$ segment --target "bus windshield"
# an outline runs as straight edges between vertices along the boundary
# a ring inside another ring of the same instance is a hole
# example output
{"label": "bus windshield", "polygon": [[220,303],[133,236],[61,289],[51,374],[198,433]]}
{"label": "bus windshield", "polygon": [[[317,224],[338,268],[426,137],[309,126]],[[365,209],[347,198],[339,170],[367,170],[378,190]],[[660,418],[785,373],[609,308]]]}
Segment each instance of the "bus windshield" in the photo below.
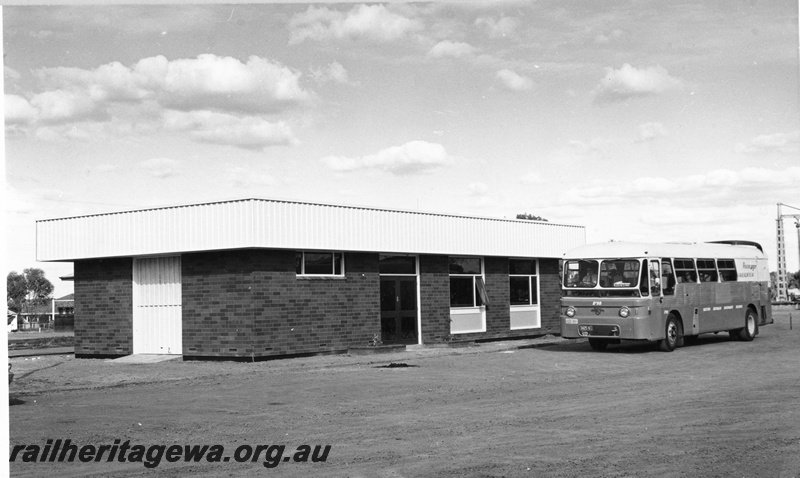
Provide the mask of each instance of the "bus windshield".
{"label": "bus windshield", "polygon": [[571,260],[565,261],[564,268],[563,287],[568,288],[585,288],[616,289],[637,288],[639,284],[639,277],[641,261],[637,259],[606,259],[604,260]]}

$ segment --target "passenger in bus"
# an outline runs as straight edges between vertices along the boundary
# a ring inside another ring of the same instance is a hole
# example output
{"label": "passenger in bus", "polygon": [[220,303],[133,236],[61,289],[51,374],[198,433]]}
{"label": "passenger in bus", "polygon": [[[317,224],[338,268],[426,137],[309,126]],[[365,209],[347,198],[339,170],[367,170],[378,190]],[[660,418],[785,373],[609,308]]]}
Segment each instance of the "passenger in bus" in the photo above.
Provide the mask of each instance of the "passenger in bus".
{"label": "passenger in bus", "polygon": [[592,270],[587,270],[585,276],[581,279],[581,283],[590,285],[594,286],[597,282],[597,278],[596,273]]}
{"label": "passenger in bus", "polygon": [[616,264],[610,264],[607,273],[608,278],[606,286],[609,287],[613,287],[617,282],[621,282],[623,279],[623,275],[617,269]]}
{"label": "passenger in bus", "polygon": [[691,283],[695,282],[689,272],[683,274],[683,276],[678,276],[678,281],[681,283]]}

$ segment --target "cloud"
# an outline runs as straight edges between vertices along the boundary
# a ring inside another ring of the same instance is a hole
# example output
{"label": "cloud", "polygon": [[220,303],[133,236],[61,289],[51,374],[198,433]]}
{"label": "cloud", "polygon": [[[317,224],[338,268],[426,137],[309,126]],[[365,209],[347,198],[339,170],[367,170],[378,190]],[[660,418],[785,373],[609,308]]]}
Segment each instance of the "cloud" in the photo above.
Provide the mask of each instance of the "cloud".
{"label": "cloud", "polygon": [[29,123],[35,120],[38,115],[38,110],[31,105],[29,101],[24,98],[17,95],[10,94],[6,94],[4,98],[4,112],[6,124],[22,124]]}
{"label": "cloud", "polygon": [[341,64],[335,61],[326,67],[317,69],[311,69],[310,77],[319,83],[323,83],[332,82],[337,84],[341,84],[355,86],[359,86],[359,82],[350,82],[348,72]]}
{"label": "cloud", "polygon": [[288,26],[290,33],[289,45],[301,43],[307,40],[316,41],[322,41],[344,39],[389,42],[400,40],[422,30],[424,26],[421,21],[393,12],[383,5],[369,5],[361,4],[352,8],[349,12],[345,13],[325,7],[310,6],[306,11],[295,15],[290,20]]}
{"label": "cloud", "polygon": [[399,175],[417,174],[452,164],[456,161],[449,156],[442,145],[423,141],[412,141],[402,145],[384,149],[374,154],[361,157],[352,157],[330,156],[322,158],[321,162],[336,171],[350,171],[362,169],[377,169]]}
{"label": "cloud", "polygon": [[21,78],[21,75],[15,70],[7,66],[4,66],[4,76],[6,80],[6,81],[11,80],[17,80]]}
{"label": "cloud", "polygon": [[754,138],[747,143],[741,143],[735,146],[735,150],[740,153],[766,153],[771,152],[792,153],[796,153],[800,151],[800,130],[788,133],[780,133],[760,135]]}
{"label": "cloud", "polygon": [[169,158],[160,158],[152,158],[139,163],[139,166],[145,170],[149,175],[156,178],[163,179],[174,176],[178,174],[179,162]]}
{"label": "cloud", "polygon": [[666,136],[668,132],[664,125],[658,122],[647,122],[649,123],[642,124],[638,126],[639,141],[642,142],[652,141],[653,140],[660,137]]}
{"label": "cloud", "polygon": [[480,17],[475,20],[475,25],[483,28],[487,35],[491,38],[496,38],[509,37],[515,34],[519,22],[513,18],[504,16],[497,20],[490,17]]}
{"label": "cloud", "polygon": [[669,90],[680,88],[683,84],[681,80],[671,76],[662,66],[656,66],[642,69],[638,69],[628,64],[624,64],[620,69],[606,68],[606,75],[595,88],[592,92],[595,96],[595,101],[599,103],[611,103],[626,100],[630,98],[650,96],[660,94]]}
{"label": "cloud", "polygon": [[[58,89],[37,94],[30,99],[29,104],[35,113],[34,118],[29,118],[28,122],[62,123],[90,118],[100,119],[106,117],[106,113],[100,109],[99,105],[86,95],[80,93]],[[16,104],[17,107],[23,106],[19,100]]]}
{"label": "cloud", "polygon": [[246,149],[260,150],[270,146],[278,146],[295,145],[300,143],[294,136],[289,126],[283,121],[273,123],[258,117],[250,116],[240,117],[227,114],[204,111],[183,112],[179,111],[168,110],[163,114],[164,126],[167,130],[178,131],[188,131],[191,138],[196,141],[234,146]]}
{"label": "cloud", "polygon": [[691,208],[696,206],[721,207],[756,205],[775,202],[773,198],[795,195],[800,186],[800,167],[790,167],[785,170],[776,170],[750,167],[739,170],[720,169],[673,179],[657,177],[642,177],[626,181],[623,188],[619,184],[586,186],[565,191],[564,197],[570,198],[570,203],[589,208],[612,204],[623,207],[631,205],[630,198],[636,198],[636,204],[659,205],[659,211],[671,208],[678,208],[686,212],[687,217],[691,216]]}
{"label": "cloud", "polygon": [[513,71],[506,69],[496,72],[496,77],[500,82],[502,86],[511,91],[527,91],[533,88],[534,83],[531,78],[519,75]]}
{"label": "cloud", "polygon": [[153,99],[163,106],[180,110],[207,109],[272,113],[305,103],[313,98],[313,94],[303,89],[299,83],[300,74],[279,63],[255,56],[249,57],[246,63],[231,57],[203,54],[195,58],[178,59],[170,61],[163,56],[143,58],[128,68],[116,61],[91,70],[63,67],[38,69],[34,73],[44,85],[96,102],[138,102]]}
{"label": "cloud", "polygon": [[444,40],[432,47],[428,52],[426,56],[431,59],[448,57],[457,58],[464,58],[471,57],[476,50],[476,48],[466,43]]}

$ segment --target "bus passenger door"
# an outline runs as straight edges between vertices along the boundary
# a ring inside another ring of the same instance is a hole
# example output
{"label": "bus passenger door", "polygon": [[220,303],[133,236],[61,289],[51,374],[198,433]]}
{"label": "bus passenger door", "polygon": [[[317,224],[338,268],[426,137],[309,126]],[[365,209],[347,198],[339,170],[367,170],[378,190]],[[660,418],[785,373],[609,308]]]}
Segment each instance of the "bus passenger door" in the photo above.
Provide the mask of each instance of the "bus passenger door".
{"label": "bus passenger door", "polygon": [[667,284],[666,278],[662,274],[662,269],[659,260],[655,259],[648,262],[650,293],[651,298],[650,307],[650,318],[648,321],[651,330],[649,332],[651,336],[660,336],[665,323],[666,315],[661,311],[669,309],[664,307],[664,303],[666,300],[665,294],[668,292],[664,290]]}

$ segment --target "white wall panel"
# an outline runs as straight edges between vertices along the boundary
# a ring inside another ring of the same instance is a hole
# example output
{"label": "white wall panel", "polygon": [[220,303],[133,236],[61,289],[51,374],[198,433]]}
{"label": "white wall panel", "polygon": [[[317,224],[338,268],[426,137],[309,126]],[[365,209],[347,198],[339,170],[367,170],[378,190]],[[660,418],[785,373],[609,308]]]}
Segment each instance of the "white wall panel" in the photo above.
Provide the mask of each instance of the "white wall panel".
{"label": "white wall panel", "polygon": [[166,254],[194,251],[258,247],[262,248],[397,252],[493,256],[560,257],[565,251],[585,244],[584,227],[525,221],[494,219],[256,199],[241,200],[37,221],[37,259],[41,261],[65,261],[88,258]]}

